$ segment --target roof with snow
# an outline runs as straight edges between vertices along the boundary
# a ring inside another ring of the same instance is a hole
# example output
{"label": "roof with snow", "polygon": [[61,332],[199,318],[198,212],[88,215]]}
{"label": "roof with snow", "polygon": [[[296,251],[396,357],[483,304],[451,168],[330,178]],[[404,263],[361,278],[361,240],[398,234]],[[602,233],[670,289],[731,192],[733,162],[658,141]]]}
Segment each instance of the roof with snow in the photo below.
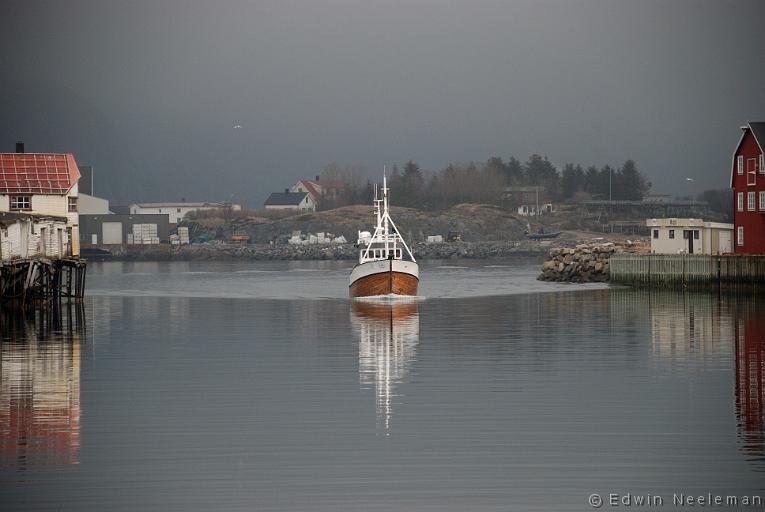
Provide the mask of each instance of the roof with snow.
{"label": "roof with snow", "polygon": [[39,153],[0,153],[0,194],[60,195],[66,194],[77,182],[81,175],[73,156],[71,153],[61,154]]}
{"label": "roof with snow", "polygon": [[276,206],[299,205],[304,200],[307,195],[307,192],[275,192],[270,194],[270,195],[263,205],[268,206]]}

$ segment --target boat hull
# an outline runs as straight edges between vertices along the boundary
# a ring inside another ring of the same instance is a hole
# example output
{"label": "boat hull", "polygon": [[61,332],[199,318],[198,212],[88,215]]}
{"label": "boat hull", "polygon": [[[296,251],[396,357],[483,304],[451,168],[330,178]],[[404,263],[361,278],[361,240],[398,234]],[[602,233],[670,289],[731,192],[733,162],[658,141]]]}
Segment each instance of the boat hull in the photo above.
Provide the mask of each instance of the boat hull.
{"label": "boat hull", "polygon": [[392,294],[406,296],[417,296],[419,280],[417,264],[409,261],[393,260],[382,260],[360,264],[353,269],[350,280],[349,293],[351,297],[362,297],[386,295]]}

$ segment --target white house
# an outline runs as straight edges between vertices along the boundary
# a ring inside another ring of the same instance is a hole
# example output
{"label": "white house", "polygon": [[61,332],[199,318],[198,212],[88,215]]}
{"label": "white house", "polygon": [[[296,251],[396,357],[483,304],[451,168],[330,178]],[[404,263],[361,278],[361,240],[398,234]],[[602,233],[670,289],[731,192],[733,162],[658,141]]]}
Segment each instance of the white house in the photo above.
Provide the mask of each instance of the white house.
{"label": "white house", "polygon": [[307,192],[311,197],[314,203],[318,205],[323,201],[333,201],[339,197],[344,187],[343,183],[338,181],[328,180],[320,181],[320,176],[317,175],[314,180],[302,178],[295,183],[288,191],[298,193]]}
{"label": "white house", "polygon": [[14,212],[0,212],[0,260],[6,261],[18,258],[29,258],[37,256],[58,257],[63,257],[70,254],[70,245],[67,233],[68,222],[66,217],[45,216]]}
{"label": "white house", "polygon": [[17,144],[17,153],[0,153],[0,212],[13,212],[66,218],[66,236],[70,243],[72,256],[79,256],[78,182],[80,173],[72,154],[23,153],[23,144]]}
{"label": "white house", "polygon": [[275,192],[270,194],[264,205],[265,209],[299,210],[316,211],[316,203],[312,195],[306,192],[290,192],[288,188],[283,192]]}
{"label": "white house", "polygon": [[721,254],[733,252],[732,238],[733,234],[733,224],[710,222],[705,222],[701,219],[681,218],[664,218],[662,219],[647,219],[646,224],[651,230],[651,252],[655,254]]}
{"label": "white house", "polygon": [[212,202],[183,202],[143,203],[130,204],[129,211],[130,215],[149,214],[168,214],[171,225],[177,223],[184,218],[187,213],[208,210],[217,210],[229,208],[233,211],[241,211],[243,207],[239,204]]}

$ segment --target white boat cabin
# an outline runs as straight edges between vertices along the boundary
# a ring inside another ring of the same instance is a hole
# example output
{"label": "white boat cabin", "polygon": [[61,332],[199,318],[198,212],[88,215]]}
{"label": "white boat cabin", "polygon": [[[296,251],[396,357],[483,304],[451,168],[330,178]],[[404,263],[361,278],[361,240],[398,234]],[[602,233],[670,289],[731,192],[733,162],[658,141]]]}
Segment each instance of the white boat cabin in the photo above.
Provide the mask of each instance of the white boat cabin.
{"label": "white boat cabin", "polygon": [[359,259],[359,264],[376,261],[387,260],[401,260],[416,261],[411,251],[399,233],[398,229],[389,214],[389,207],[387,181],[384,176],[382,191],[382,198],[379,198],[377,186],[375,186],[374,207],[376,219],[376,226],[374,232],[360,231],[357,244],[360,248]]}

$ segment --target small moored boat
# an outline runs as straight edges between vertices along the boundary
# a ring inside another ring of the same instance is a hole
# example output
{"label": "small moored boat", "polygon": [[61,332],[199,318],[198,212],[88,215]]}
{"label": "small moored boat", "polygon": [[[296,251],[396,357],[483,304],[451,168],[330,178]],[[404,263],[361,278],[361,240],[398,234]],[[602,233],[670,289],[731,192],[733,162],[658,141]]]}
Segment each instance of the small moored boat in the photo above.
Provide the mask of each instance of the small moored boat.
{"label": "small moored boat", "polygon": [[349,293],[351,297],[363,297],[387,295],[416,296],[419,282],[419,268],[411,251],[401,236],[389,213],[387,180],[384,176],[382,191],[382,198],[378,198],[378,190],[375,186],[374,207],[377,224],[373,234],[367,231],[359,232],[358,244],[359,250],[359,262],[353,269],[350,275]]}

